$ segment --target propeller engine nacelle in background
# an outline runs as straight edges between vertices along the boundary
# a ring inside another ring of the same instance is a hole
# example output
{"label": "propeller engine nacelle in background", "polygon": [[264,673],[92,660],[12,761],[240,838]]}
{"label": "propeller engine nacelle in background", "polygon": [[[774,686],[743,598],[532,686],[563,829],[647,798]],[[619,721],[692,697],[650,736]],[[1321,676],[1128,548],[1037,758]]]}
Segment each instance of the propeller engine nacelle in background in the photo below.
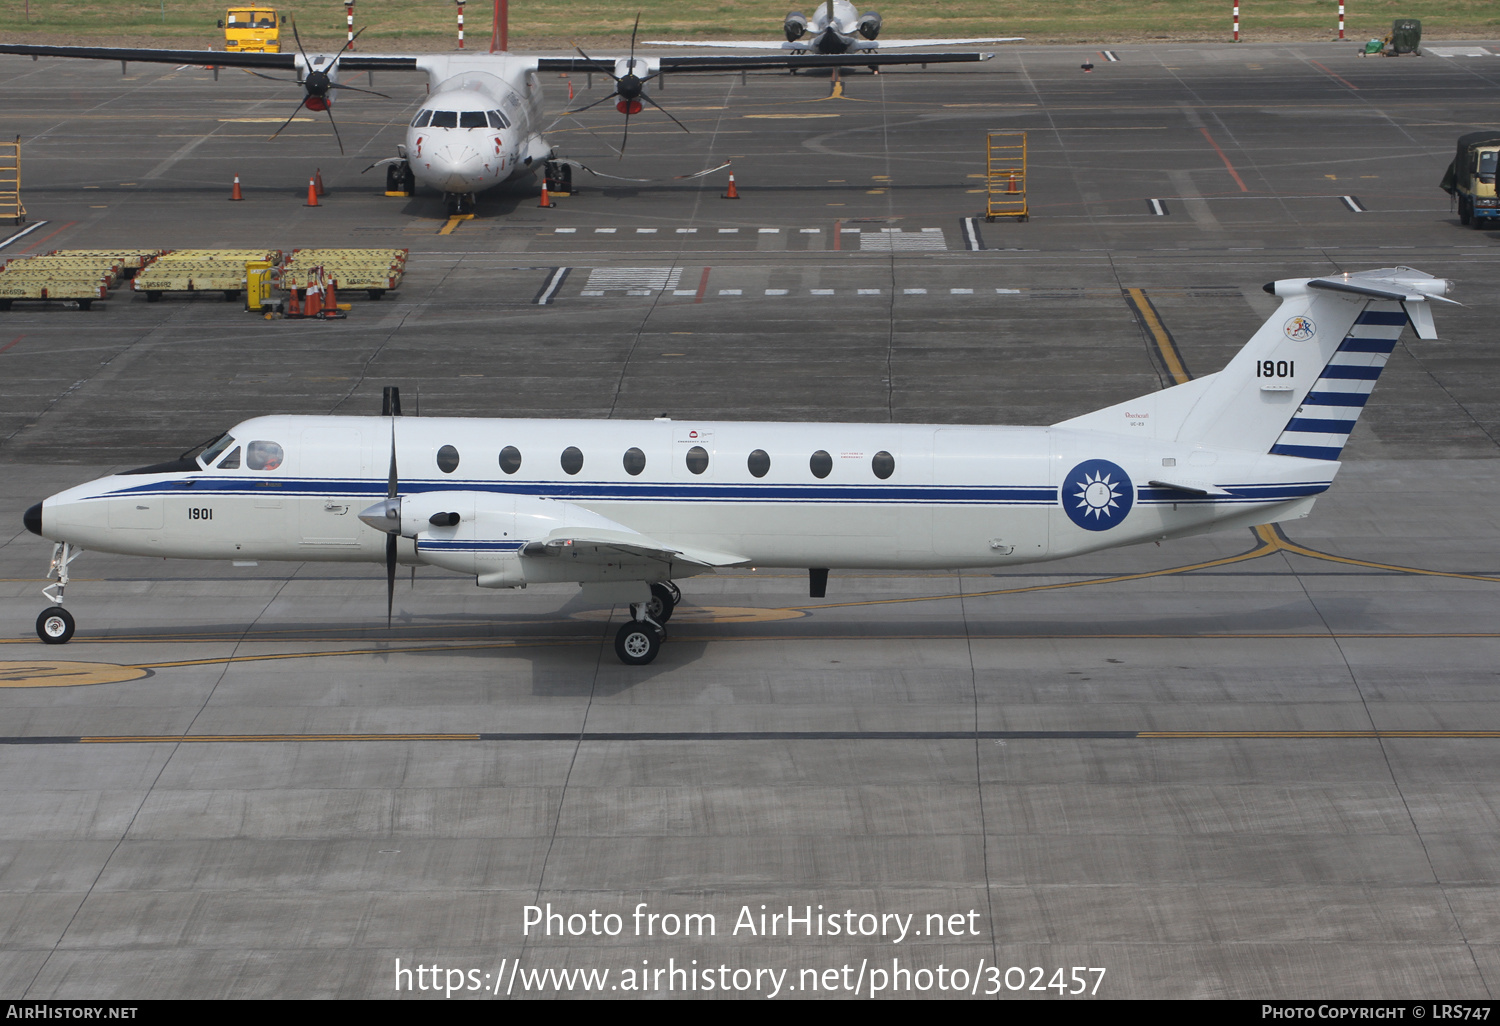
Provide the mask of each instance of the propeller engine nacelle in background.
{"label": "propeller engine nacelle in background", "polygon": [[882,22],[880,14],[874,10],[863,13],[857,27],[859,33],[867,40],[875,40],[879,34]]}
{"label": "propeller engine nacelle in background", "polygon": [[793,42],[801,38],[807,32],[808,21],[805,15],[797,10],[787,14],[784,24],[784,30],[787,41]]}
{"label": "propeller engine nacelle in background", "polygon": [[640,113],[642,109],[641,96],[644,90],[645,81],[653,74],[648,60],[641,58],[627,57],[618,59],[614,62],[617,100],[616,106],[620,113],[631,115]]}

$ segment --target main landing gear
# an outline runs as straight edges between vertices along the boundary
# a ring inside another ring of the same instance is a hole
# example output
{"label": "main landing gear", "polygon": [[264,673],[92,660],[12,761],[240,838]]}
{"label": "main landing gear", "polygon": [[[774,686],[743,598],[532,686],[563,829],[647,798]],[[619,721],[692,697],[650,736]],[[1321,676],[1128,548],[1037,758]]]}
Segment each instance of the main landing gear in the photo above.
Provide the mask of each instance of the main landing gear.
{"label": "main landing gear", "polygon": [[69,578],[69,565],[84,551],[64,542],[55,545],[47,577],[56,581],[47,585],[41,592],[54,604],[40,613],[36,623],[37,636],[46,644],[65,644],[73,637],[76,625],[74,618],[63,606],[65,588]]}
{"label": "main landing gear", "polygon": [[615,639],[615,650],[621,662],[631,666],[642,666],[650,663],[656,658],[667,635],[663,624],[668,621],[681,598],[681,590],[673,583],[669,581],[651,583],[651,597],[646,603],[633,603],[630,608],[632,619],[621,627]]}
{"label": "main landing gear", "polygon": [[416,191],[415,177],[407,161],[398,161],[387,165],[386,195],[393,197],[408,197],[414,195]]}

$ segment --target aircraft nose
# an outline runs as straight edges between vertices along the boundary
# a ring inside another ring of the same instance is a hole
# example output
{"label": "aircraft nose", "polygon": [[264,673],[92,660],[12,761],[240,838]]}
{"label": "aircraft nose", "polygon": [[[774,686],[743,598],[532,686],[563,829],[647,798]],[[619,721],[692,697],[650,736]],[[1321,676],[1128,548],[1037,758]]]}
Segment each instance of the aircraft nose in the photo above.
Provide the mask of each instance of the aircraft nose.
{"label": "aircraft nose", "polygon": [[42,534],[42,503],[39,502],[28,508],[23,515],[23,524],[28,531],[39,536]]}

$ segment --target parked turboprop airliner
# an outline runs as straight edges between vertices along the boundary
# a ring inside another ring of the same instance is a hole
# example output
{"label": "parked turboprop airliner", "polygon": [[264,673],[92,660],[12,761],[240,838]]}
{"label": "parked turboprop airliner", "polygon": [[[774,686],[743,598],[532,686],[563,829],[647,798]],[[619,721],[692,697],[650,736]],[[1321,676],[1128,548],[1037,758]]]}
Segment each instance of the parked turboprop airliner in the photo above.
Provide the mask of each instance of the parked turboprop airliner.
{"label": "parked turboprop airliner", "polygon": [[[666,112],[646,91],[646,84],[663,73],[718,72],[762,68],[838,67],[838,57],[804,55],[647,57],[634,54],[634,32],[629,56],[594,59],[580,51],[578,58],[471,52],[409,55],[383,55],[339,53],[252,53],[0,43],[0,54],[60,57],[243,68],[266,78],[264,71],[294,72],[304,94],[293,116],[303,109],[327,112],[331,122],[335,91],[373,92],[338,82],[341,72],[422,71],[428,76],[428,94],[407,128],[405,143],[397,146],[397,156],[378,162],[387,166],[387,193],[405,195],[421,184],[443,193],[449,214],[470,214],[478,193],[542,168],[552,189],[571,179],[570,165],[557,162],[557,149],[547,140],[540,72],[598,73],[614,80],[615,107],[624,115],[627,137],[630,117],[641,114],[646,104]],[[878,66],[984,61],[993,54],[948,52],[919,54],[868,54],[860,57],[860,65]]]}
{"label": "parked turboprop airliner", "polygon": [[1130,544],[1305,517],[1337,472],[1342,448],[1407,322],[1423,339],[1436,337],[1428,301],[1446,296],[1450,282],[1400,266],[1334,276],[1280,280],[1265,287],[1282,300],[1279,308],[1222,371],[1047,427],[808,423],[401,418],[396,404],[383,417],[267,416],[238,423],[197,456],[108,476],[53,495],[25,512],[26,528],[56,542],[37,634],[48,643],[67,642],[75,623],[61,604],[71,562],[85,548],[142,556],[229,560],[386,561],[389,605],[397,562],[428,564],[473,577],[486,589],[575,581],[599,604],[629,604],[633,615],[616,636],[616,653],[628,664],[654,660],[680,592],[672,580],[739,566],[811,568],[811,592],[821,596],[829,568],[944,568],[1009,566]]}
{"label": "parked turboprop airliner", "polygon": [[980,37],[877,40],[883,25],[881,15],[872,9],[862,13],[848,0],[831,0],[816,7],[811,20],[800,11],[790,11],[784,20],[783,29],[786,41],[767,42],[735,40],[689,41],[647,40],[644,45],[699,46],[746,49],[781,49],[813,54],[862,54],[899,48],[945,45],[966,45],[1020,41],[1025,37]]}

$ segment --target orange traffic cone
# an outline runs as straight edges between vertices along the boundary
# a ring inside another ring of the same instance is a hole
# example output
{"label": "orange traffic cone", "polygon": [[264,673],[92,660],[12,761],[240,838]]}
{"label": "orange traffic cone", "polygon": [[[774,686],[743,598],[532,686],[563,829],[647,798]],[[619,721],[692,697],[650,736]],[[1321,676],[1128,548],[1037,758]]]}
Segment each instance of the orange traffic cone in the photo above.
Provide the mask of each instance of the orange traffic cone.
{"label": "orange traffic cone", "polygon": [[555,206],[550,199],[547,179],[544,174],[542,181],[542,186],[539,205],[540,208],[549,208]]}
{"label": "orange traffic cone", "polygon": [[568,97],[569,101],[572,101],[574,98],[574,86],[570,77],[568,80],[568,88],[569,86]]}
{"label": "orange traffic cone", "polygon": [[315,180],[310,177],[308,187],[307,201],[306,206],[315,207],[319,206],[318,195],[316,188]]}
{"label": "orange traffic cone", "polygon": [[342,318],[346,315],[338,309],[335,286],[336,282],[331,279],[324,284],[324,300],[322,314],[323,319],[333,319]]}
{"label": "orange traffic cone", "polygon": [[311,283],[305,292],[305,303],[303,313],[305,317],[314,318],[318,317],[321,312],[321,299],[318,287]]}
{"label": "orange traffic cone", "polygon": [[737,192],[734,174],[731,172],[728,178],[728,185],[726,193],[722,194],[721,198],[728,199],[736,199],[740,198]]}
{"label": "orange traffic cone", "polygon": [[232,192],[230,199],[232,201],[242,201],[244,198],[242,194],[241,184],[239,176],[236,174],[234,177]]}
{"label": "orange traffic cone", "polygon": [[317,196],[321,196],[325,195],[325,190],[322,178],[321,177],[321,170],[317,168],[314,178]]}

